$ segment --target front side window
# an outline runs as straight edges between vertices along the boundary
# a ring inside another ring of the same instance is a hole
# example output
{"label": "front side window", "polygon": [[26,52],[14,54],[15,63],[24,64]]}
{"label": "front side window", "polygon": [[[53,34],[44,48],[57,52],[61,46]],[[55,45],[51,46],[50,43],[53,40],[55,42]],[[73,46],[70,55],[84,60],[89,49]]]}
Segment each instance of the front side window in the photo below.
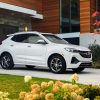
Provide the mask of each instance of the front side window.
{"label": "front side window", "polygon": [[48,34],[44,34],[42,35],[50,41],[54,43],[61,44],[68,44],[68,42],[54,35]]}
{"label": "front side window", "polygon": [[37,43],[37,41],[43,38],[41,38],[41,37],[35,34],[28,34],[28,39],[27,37],[28,43],[38,44]]}

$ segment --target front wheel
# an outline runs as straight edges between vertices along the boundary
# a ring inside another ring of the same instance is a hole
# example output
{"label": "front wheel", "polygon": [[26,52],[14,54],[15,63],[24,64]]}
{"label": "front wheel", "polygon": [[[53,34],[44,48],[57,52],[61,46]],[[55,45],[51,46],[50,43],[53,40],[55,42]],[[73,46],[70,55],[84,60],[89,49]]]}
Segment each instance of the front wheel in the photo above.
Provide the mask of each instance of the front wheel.
{"label": "front wheel", "polygon": [[11,55],[7,53],[6,53],[2,55],[0,61],[1,67],[4,69],[12,69],[14,66],[13,60]]}
{"label": "front wheel", "polygon": [[81,67],[75,69],[71,69],[75,72],[81,72],[86,68],[79,68]]}
{"label": "front wheel", "polygon": [[64,58],[59,55],[56,55],[52,57],[51,58],[48,62],[48,65],[50,69],[53,73],[59,73],[57,74],[64,73],[66,70],[66,64]]}

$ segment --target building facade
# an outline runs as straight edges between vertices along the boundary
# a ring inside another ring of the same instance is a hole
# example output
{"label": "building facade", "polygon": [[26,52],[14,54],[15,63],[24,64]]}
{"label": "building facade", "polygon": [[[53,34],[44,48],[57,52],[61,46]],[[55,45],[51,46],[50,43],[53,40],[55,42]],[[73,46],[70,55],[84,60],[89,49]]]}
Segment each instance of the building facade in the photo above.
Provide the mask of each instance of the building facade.
{"label": "building facade", "polygon": [[[88,35],[92,36],[91,33],[93,33],[94,30],[92,18],[91,16],[93,12],[97,10],[99,11],[100,5],[100,0],[48,0],[50,1],[46,0],[0,0],[0,42],[7,34],[11,34],[15,32],[22,31],[33,31],[48,32],[56,34],[60,33],[62,34],[58,35],[66,39],[71,42],[75,42],[77,44],[79,41],[79,36],[80,38],[80,44],[83,44],[84,46],[84,41]],[[87,43],[88,41],[90,45],[89,39],[87,39]],[[100,42],[98,40],[97,38],[97,42]]]}

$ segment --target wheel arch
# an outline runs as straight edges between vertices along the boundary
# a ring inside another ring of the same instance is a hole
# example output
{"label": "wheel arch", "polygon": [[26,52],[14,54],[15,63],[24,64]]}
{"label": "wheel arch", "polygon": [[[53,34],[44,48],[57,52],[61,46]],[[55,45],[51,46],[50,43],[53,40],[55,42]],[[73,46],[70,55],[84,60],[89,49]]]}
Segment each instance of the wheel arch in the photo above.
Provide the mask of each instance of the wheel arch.
{"label": "wheel arch", "polygon": [[1,53],[0,57],[1,59],[2,55],[6,54],[10,54],[11,56],[12,57],[11,53],[7,52],[9,51],[5,51]]}
{"label": "wheel arch", "polygon": [[[57,55],[61,56],[65,62],[66,65],[66,62],[64,57],[63,57],[64,56],[58,53],[54,53],[50,55],[49,56],[47,61],[47,65],[48,65],[50,60],[53,56]],[[67,65],[66,66],[67,68]]]}

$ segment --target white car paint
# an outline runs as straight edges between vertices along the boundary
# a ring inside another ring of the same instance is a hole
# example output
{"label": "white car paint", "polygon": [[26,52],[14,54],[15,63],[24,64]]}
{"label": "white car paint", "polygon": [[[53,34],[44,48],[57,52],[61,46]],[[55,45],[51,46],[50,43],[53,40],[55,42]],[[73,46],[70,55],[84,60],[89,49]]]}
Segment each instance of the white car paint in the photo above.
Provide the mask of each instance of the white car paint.
{"label": "white car paint", "polygon": [[[48,61],[49,57],[53,54],[57,54],[61,55],[64,59],[66,63],[66,68],[72,68],[70,69],[77,68],[79,67],[81,63],[88,63],[92,62],[92,56],[89,58],[82,57],[79,53],[71,52],[67,50],[72,49],[82,51],[90,52],[90,50],[88,48],[80,46],[78,46],[70,44],[60,44],[54,43],[49,40],[45,37],[44,38],[43,34],[49,34],[53,35],[51,33],[47,33],[31,32],[18,32],[20,33],[11,34],[7,39],[2,42],[2,45],[0,45],[0,55],[4,52],[9,52],[11,55],[13,59],[15,65],[16,64],[30,65],[39,66],[46,66],[47,68],[48,64]],[[47,42],[47,44],[39,44],[25,43],[21,43],[12,41],[11,39],[14,35],[23,34],[27,34],[25,33],[30,34],[36,34],[40,36],[41,38]],[[72,62],[71,64],[71,61],[73,57],[77,58],[77,59],[79,62],[73,64]]]}

